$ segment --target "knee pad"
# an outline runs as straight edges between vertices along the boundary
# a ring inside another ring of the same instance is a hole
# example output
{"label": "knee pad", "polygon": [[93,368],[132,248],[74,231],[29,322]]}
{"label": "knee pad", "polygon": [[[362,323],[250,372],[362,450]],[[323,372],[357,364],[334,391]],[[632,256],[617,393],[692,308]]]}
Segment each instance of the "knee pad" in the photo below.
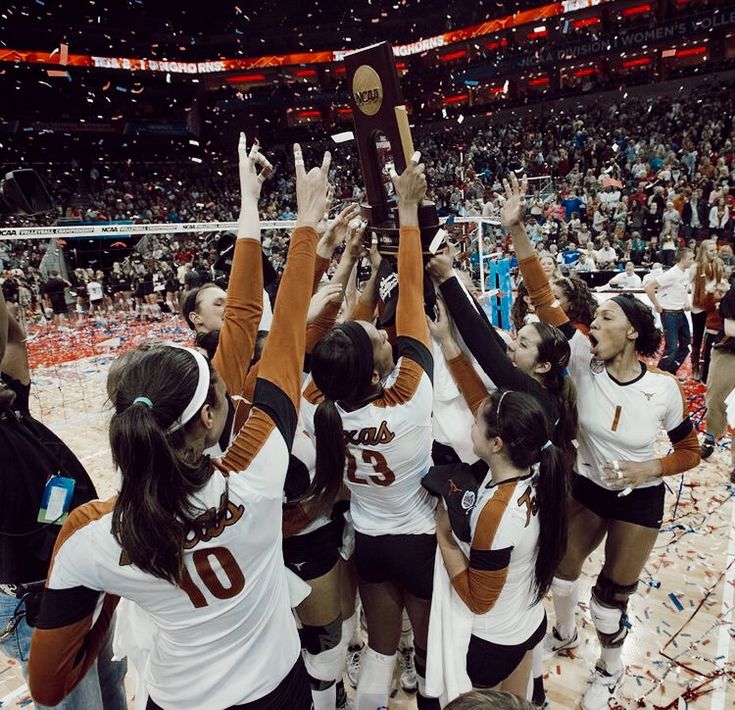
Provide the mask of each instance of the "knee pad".
{"label": "knee pad", "polygon": [[590,606],[590,612],[602,646],[609,648],[615,648],[621,646],[628,632],[628,619],[626,614],[629,596],[637,589],[637,582],[631,585],[619,585],[600,573],[592,590]]}
{"label": "knee pad", "polygon": [[552,594],[556,597],[569,597],[575,594],[577,589],[577,580],[572,581],[563,579],[555,576],[552,580],[551,587]]}
{"label": "knee pad", "polygon": [[316,681],[333,682],[340,676],[344,662],[344,651],[341,644],[342,630],[342,619],[339,615],[334,621],[324,626],[304,626],[300,631],[305,666],[310,677]]}

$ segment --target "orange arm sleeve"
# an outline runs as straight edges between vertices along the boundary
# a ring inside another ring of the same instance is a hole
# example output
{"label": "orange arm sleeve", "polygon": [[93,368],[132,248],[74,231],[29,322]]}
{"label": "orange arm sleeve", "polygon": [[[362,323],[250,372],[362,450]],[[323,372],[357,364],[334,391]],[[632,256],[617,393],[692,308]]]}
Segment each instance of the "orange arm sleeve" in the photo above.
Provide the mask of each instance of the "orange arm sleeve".
{"label": "orange arm sleeve", "polygon": [[93,615],[63,627],[52,629],[34,629],[31,645],[31,654],[32,658],[29,662],[29,687],[34,701],[45,706],[57,706],[78,685],[96,660],[106,637],[119,597],[111,595],[105,595],[100,613],[93,625]]}
{"label": "orange arm sleeve", "polygon": [[[481,512],[474,532],[469,563],[469,567],[452,578],[452,585],[464,602],[473,613],[484,614],[492,608],[499,597],[507,578],[510,549],[502,550],[492,550],[494,538],[515,487],[514,483],[503,486],[485,506]],[[504,561],[497,565],[498,560]]]}
{"label": "orange arm sleeve", "polygon": [[482,402],[487,398],[488,394],[482,381],[469,360],[466,355],[463,353],[447,362],[451,373],[471,412],[475,415]]}
{"label": "orange arm sleeve", "polygon": [[701,460],[700,446],[696,435],[696,431],[693,428],[685,437],[673,444],[674,451],[670,454],[660,459],[662,472],[662,476],[669,476],[684,472],[697,466]]}
{"label": "orange arm sleeve", "polygon": [[356,321],[358,320],[372,323],[374,319],[375,307],[376,304],[365,300],[362,295],[357,301],[350,315],[349,320]]}
{"label": "orange arm sleeve", "polygon": [[327,302],[327,303],[314,321],[307,327],[306,334],[306,353],[310,354],[318,341],[334,326],[341,307],[341,303],[337,303]]}
{"label": "orange arm sleeve", "polygon": [[301,395],[301,377],[305,352],[306,317],[311,296],[311,284],[302,275],[314,272],[317,233],[312,227],[297,227],[293,233],[286,265],[276,300],[271,331],[266,341],[260,362],[260,378],[271,382],[288,396],[298,411]]}
{"label": "orange arm sleeve", "polygon": [[221,330],[218,346],[212,361],[213,368],[223,380],[228,392],[232,397],[241,393],[252,357],[259,323],[262,313],[263,278],[261,249],[260,242],[253,239],[238,239],[235,248],[227,295],[223,326]]}
{"label": "orange arm sleeve", "polygon": [[422,249],[419,229],[415,227],[401,227],[399,238],[398,265],[399,294],[396,312],[396,329],[397,335],[410,337],[424,344],[427,349],[431,350],[428,327],[424,313],[423,268]]}
{"label": "orange arm sleeve", "polygon": [[546,323],[557,326],[563,325],[569,321],[568,317],[555,298],[551,289],[548,278],[543,270],[537,254],[519,261],[519,267],[525,284],[527,288],[533,305],[540,320]]}

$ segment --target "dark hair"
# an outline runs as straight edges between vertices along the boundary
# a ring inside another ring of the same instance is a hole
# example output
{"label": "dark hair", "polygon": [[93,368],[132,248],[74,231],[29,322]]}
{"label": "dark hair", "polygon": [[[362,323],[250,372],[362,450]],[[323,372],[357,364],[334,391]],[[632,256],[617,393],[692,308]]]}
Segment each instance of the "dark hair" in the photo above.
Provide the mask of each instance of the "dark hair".
{"label": "dark hair", "polygon": [[558,566],[565,552],[567,536],[567,501],[569,490],[568,469],[563,451],[551,442],[550,425],[546,413],[536,398],[524,392],[503,390],[492,393],[480,411],[487,429],[488,438],[498,436],[502,439],[507,457],[516,468],[527,469],[540,462],[537,490],[540,529],[535,567],[535,602],[540,602],[550,587]]}
{"label": "dark hair", "polygon": [[489,689],[473,690],[461,695],[445,706],[444,710],[534,710],[535,706],[529,701],[505,691]]}
{"label": "dark hair", "polygon": [[[122,474],[122,484],[112,515],[112,532],[129,562],[156,577],[175,583],[181,582],[183,567],[183,544],[194,515],[188,498],[203,486],[211,476],[212,470],[208,457],[193,458],[186,450],[186,433],[196,420],[196,415],[185,427],[170,433],[166,432],[182,413],[194,395],[198,380],[198,366],[191,354],[181,348],[159,345],[127,357],[124,367],[115,369],[115,383],[108,385],[108,392],[115,410],[110,423],[110,440],[113,462]],[[216,403],[214,383],[211,378],[205,403]],[[132,402],[139,397],[147,397],[154,406]]]}
{"label": "dark hair", "polygon": [[537,362],[550,364],[550,369],[542,376],[542,382],[548,391],[556,397],[559,410],[559,417],[551,437],[555,444],[563,451],[570,470],[576,460],[576,448],[573,441],[577,438],[578,417],[576,399],[576,388],[570,376],[565,372],[570,360],[571,352],[569,342],[564,334],[556,326],[540,322],[532,324],[541,338],[538,347]]}
{"label": "dark hair", "polygon": [[568,304],[564,310],[572,323],[579,323],[589,327],[594,319],[598,304],[587,283],[578,277],[573,276],[557,279],[555,282],[563,291]]}
{"label": "dark hair", "polygon": [[204,290],[212,288],[220,288],[217,284],[211,282],[191,289],[184,295],[182,301],[181,314],[190,329],[195,331],[195,325],[190,319],[190,313],[197,310],[199,294]]}
{"label": "dark hair", "polygon": [[205,350],[210,361],[213,359],[218,347],[220,335],[220,329],[215,329],[215,330],[204,332],[197,332],[195,339],[195,346],[204,350]]}
{"label": "dark hair", "polygon": [[532,311],[525,299],[528,297],[528,289],[522,281],[517,284],[517,292],[516,297],[513,301],[511,308],[511,320],[516,333],[525,325],[525,317]]}
{"label": "dark hair", "polygon": [[16,392],[8,386],[5,382],[0,381],[0,413],[9,412],[16,398]]}
{"label": "dark hair", "polygon": [[325,504],[335,499],[341,487],[345,467],[346,449],[342,420],[336,405],[336,401],[357,399],[368,390],[371,381],[360,381],[363,372],[355,346],[346,333],[334,328],[321,338],[313,349],[311,357],[311,369],[314,382],[325,398],[317,407],[314,416],[314,426],[316,442],[316,468],[314,480],[306,496],[320,496]]}
{"label": "dark hair", "polygon": [[661,343],[662,337],[662,332],[656,326],[653,310],[639,299],[629,292],[626,292],[617,297],[623,297],[631,301],[630,307],[636,309],[638,322],[635,326],[638,332],[638,336],[635,342],[635,349],[637,353],[645,357],[653,357],[657,353]]}

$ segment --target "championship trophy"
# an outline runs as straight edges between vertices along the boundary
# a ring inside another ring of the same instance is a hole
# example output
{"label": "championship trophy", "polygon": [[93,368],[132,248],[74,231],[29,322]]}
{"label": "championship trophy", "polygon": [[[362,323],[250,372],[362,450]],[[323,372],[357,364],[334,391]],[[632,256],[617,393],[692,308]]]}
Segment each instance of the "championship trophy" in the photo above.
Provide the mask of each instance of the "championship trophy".
{"label": "championship trophy", "polygon": [[[359,157],[366,190],[366,202],[361,205],[362,215],[369,225],[365,235],[374,233],[378,239],[378,249],[383,257],[379,274],[379,293],[383,307],[381,311],[381,325],[385,327],[392,324],[397,299],[398,283],[394,269],[396,256],[398,252],[399,222],[397,203],[389,173],[391,163],[399,175],[404,171],[414,151],[406,108],[403,100],[391,45],[383,42],[345,56],[346,75],[351,95],[351,102]],[[430,246],[441,228],[434,203],[426,201],[417,210],[425,260],[431,256]],[[434,316],[436,298],[433,286],[427,273],[424,285],[425,308],[428,315]]]}

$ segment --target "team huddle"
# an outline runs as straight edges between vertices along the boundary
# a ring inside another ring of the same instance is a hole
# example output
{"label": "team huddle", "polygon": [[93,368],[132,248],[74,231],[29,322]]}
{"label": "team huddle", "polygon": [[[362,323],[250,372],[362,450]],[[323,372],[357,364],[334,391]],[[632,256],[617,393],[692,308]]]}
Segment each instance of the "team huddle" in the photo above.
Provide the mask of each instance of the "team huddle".
{"label": "team huddle", "polygon": [[[258,198],[272,167],[255,143],[249,151],[240,137],[241,211],[228,291],[203,286],[186,295],[183,315],[196,332],[196,348],[152,343],[120,356],[109,373],[110,445],[120,490],[111,500],[89,502],[72,511],[58,536],[31,646],[28,684],[37,703],[56,705],[84,678],[113,634],[134,626],[136,639],[119,642],[139,671],[139,708],[329,709],[345,708],[345,658],[359,646],[357,595],[367,627],[367,643],[359,654],[355,709],[386,709],[407,619],[411,624],[418,710],[444,707],[471,689],[499,689],[544,707],[543,660],[576,645],[577,580],[590,553],[605,541],[604,564],[597,574],[588,608],[601,651],[581,706],[587,710],[606,709],[623,677],[622,648],[630,628],[625,611],[657,537],[664,510],[664,477],[690,470],[700,462],[699,444],[677,378],[646,364],[662,341],[651,308],[625,292],[596,307],[583,281],[572,289],[549,277],[524,226],[526,180],[506,182],[501,218],[515,248],[523,283],[538,320],[520,326],[514,340],[496,330],[457,273],[451,245],[429,258],[423,253],[417,212],[428,187],[418,152],[401,175],[392,174],[400,226],[395,309],[379,304],[378,278],[382,257],[364,241],[365,226],[350,207],[325,229],[331,155],[307,172],[300,146],[294,146],[298,214],[272,315],[264,299]],[[345,300],[357,264],[366,257],[372,269],[360,294]],[[662,431],[669,437],[670,453],[658,457],[653,443]],[[551,592],[556,622],[548,625],[543,598]],[[324,275],[341,243],[345,247],[331,280]],[[425,284],[431,279],[437,308],[425,308]]]}

